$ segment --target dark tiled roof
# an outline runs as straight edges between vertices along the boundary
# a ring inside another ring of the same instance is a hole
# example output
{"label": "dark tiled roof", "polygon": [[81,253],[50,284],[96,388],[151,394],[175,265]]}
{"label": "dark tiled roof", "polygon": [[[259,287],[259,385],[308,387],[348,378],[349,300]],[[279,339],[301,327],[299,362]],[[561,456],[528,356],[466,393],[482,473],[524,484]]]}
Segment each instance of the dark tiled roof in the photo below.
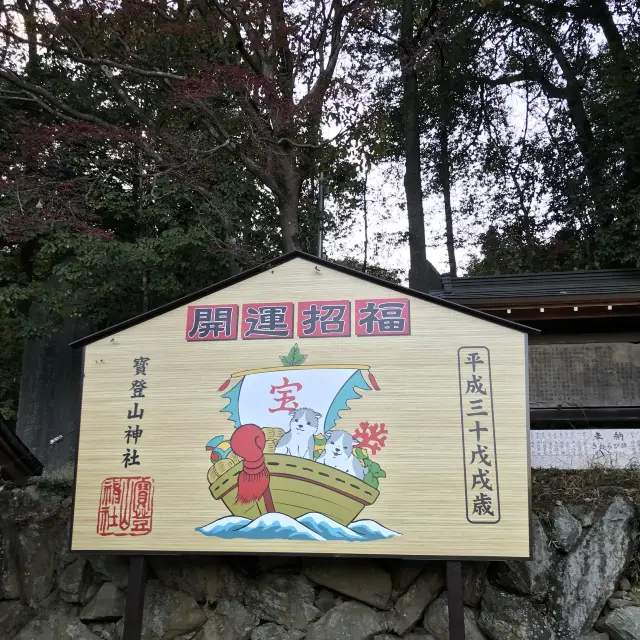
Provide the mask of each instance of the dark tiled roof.
{"label": "dark tiled roof", "polygon": [[430,290],[430,294],[447,299],[512,298],[528,297],[583,296],[614,294],[640,293],[640,269],[611,269],[587,271],[561,272],[489,276],[475,276],[451,278],[447,275],[442,275],[442,287],[440,291]]}

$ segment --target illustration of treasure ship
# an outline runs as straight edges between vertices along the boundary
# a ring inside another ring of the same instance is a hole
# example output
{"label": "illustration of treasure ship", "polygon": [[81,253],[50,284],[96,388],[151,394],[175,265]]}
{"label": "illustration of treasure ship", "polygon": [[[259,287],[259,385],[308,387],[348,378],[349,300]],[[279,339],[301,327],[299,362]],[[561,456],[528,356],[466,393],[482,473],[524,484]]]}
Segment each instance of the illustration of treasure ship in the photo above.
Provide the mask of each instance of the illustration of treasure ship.
{"label": "illustration of treasure ship", "polygon": [[379,478],[386,477],[379,465],[370,458],[386,444],[386,425],[363,423],[351,434],[336,425],[344,417],[339,414],[350,409],[348,403],[359,399],[368,391],[381,391],[368,365],[305,365],[306,356],[301,355],[296,344],[281,360],[283,365],[234,373],[218,389],[227,403],[220,411],[227,413],[236,427],[229,441],[218,435],[207,444],[212,463],[207,475],[211,496],[225,505],[233,517],[223,518],[200,530],[207,535],[225,537],[339,539],[378,539],[397,535],[371,520],[356,520],[364,508],[371,505],[379,498]]}

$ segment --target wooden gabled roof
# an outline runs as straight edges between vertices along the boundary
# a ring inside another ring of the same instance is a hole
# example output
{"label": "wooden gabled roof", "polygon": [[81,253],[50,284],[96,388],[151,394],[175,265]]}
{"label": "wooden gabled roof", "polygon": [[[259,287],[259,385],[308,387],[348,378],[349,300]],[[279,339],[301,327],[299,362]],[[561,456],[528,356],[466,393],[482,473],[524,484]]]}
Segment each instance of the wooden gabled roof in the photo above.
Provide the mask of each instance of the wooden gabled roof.
{"label": "wooden gabled roof", "polygon": [[496,317],[478,310],[463,306],[455,302],[446,299],[410,289],[317,257],[300,251],[292,251],[275,259],[243,272],[238,275],[220,282],[160,307],[85,337],[72,343],[71,347],[81,347],[141,323],[211,294],[232,286],[265,271],[295,259],[301,259],[378,285],[392,291],[407,295],[475,317],[491,323],[496,324],[525,333],[538,333],[538,330],[506,319]]}

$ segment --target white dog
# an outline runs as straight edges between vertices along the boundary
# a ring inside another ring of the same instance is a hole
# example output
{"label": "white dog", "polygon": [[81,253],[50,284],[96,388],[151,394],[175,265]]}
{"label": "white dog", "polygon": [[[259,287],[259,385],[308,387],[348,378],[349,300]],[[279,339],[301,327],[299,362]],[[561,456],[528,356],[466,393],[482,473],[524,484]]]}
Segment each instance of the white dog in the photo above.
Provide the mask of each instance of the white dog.
{"label": "white dog", "polygon": [[365,474],[365,470],[357,457],[353,455],[353,450],[359,443],[355,438],[345,431],[337,430],[328,432],[328,438],[324,452],[320,455],[317,461],[335,469],[345,472],[362,480]]}
{"label": "white dog", "polygon": [[283,436],[278,443],[276,447],[275,453],[295,456],[307,459],[312,460],[315,441],[315,435],[318,428],[318,420],[322,415],[308,408],[299,408],[288,412],[292,417],[289,425],[289,429]]}

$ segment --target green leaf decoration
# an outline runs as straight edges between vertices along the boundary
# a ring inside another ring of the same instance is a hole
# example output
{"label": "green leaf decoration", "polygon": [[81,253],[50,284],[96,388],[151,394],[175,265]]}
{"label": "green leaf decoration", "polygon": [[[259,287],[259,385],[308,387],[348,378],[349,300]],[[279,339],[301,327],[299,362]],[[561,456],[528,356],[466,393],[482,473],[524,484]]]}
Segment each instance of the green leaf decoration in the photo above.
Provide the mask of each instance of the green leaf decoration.
{"label": "green leaf decoration", "polygon": [[364,478],[363,481],[367,484],[375,489],[378,489],[379,485],[379,480],[369,473],[367,473]]}
{"label": "green leaf decoration", "polygon": [[372,474],[375,477],[386,477],[386,475],[384,471],[380,468],[379,464],[369,461],[368,470],[368,472]]}
{"label": "green leaf decoration", "polygon": [[385,478],[387,474],[383,471],[378,463],[374,462],[367,458],[367,472],[364,476],[363,481],[370,486],[378,490],[379,484],[378,478]]}
{"label": "green leaf decoration", "polygon": [[306,360],[308,356],[301,353],[297,343],[290,349],[290,350],[286,356],[279,356],[283,366],[299,366],[303,364]]}
{"label": "green leaf decoration", "polygon": [[316,460],[318,459],[326,447],[326,442],[327,442],[326,438],[322,435],[316,435],[314,438],[314,444],[313,459]]}
{"label": "green leaf decoration", "polygon": [[353,450],[355,455],[359,460],[368,460],[368,457],[362,448],[357,448]]}

